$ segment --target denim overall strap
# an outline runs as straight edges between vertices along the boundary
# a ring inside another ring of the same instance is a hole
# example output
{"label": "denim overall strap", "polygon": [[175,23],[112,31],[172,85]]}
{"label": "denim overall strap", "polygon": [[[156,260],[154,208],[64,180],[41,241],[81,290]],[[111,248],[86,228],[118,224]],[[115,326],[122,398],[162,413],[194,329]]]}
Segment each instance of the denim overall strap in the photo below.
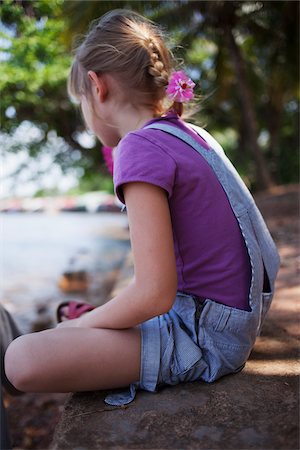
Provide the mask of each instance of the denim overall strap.
{"label": "denim overall strap", "polygon": [[[242,181],[238,173],[223,151],[213,148],[207,149],[187,133],[175,126],[159,123],[153,123],[143,128],[146,129],[157,129],[172,135],[180,139],[186,143],[201,155],[208,163],[216,175],[226,194],[235,215],[238,221],[248,249],[252,268],[252,281],[250,291],[250,304],[252,303],[252,299],[260,296],[263,289],[262,268],[264,266],[267,273],[271,289],[273,292],[275,280],[279,266],[279,257],[275,245],[250,192]],[[197,129],[193,130],[198,134]]]}
{"label": "denim overall strap", "polygon": [[[164,124],[154,123],[143,128],[147,129],[151,128],[160,130],[175,136],[185,142],[204,157],[204,158],[212,168],[216,174],[226,193],[234,212],[237,217],[243,214],[244,210],[251,206],[254,202],[252,197],[245,185],[241,186],[240,177],[232,164],[225,155],[224,153],[218,152],[218,153],[213,149],[208,150],[188,134],[182,130],[174,126]],[[228,168],[229,172],[223,169]],[[242,193],[240,191],[242,187]],[[232,193],[234,190],[234,196]]]}

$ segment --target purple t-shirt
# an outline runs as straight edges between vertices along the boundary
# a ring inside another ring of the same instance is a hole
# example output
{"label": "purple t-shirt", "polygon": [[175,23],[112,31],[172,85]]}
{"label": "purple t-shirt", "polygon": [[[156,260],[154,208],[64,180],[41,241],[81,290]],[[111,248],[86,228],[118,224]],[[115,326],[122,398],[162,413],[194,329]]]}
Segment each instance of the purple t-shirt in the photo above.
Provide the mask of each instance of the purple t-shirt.
{"label": "purple t-shirt", "polygon": [[[146,129],[142,128],[126,135],[119,144],[116,151],[114,170],[114,183],[117,196],[124,203],[122,184],[129,182],[146,182],[163,188],[167,193],[171,215],[178,281],[178,290],[192,294],[202,298],[207,298],[223,304],[245,310],[249,309],[248,299],[250,286],[251,273],[249,256],[238,224],[226,195],[215,174],[206,161],[198,152],[179,139],[160,130]],[[147,122],[144,126],[157,121],[178,127],[195,137],[207,151],[212,151],[206,141],[197,134],[175,114],[168,114],[167,116]]]}

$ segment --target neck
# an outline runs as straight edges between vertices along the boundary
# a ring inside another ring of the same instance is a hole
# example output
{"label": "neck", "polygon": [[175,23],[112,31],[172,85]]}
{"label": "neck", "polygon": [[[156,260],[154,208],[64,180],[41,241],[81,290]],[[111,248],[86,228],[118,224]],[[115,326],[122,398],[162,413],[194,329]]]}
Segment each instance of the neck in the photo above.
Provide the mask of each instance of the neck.
{"label": "neck", "polygon": [[130,105],[130,106],[121,110],[120,111],[116,118],[116,122],[119,132],[121,139],[128,133],[136,130],[142,128],[144,124],[155,117],[153,111],[146,108],[142,108],[138,109]]}

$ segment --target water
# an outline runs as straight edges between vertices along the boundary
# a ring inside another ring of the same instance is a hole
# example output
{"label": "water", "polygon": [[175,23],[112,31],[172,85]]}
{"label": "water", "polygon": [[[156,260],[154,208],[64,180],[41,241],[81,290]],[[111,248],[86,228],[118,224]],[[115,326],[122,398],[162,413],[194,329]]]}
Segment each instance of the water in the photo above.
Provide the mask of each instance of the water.
{"label": "water", "polygon": [[30,325],[38,308],[45,304],[53,312],[58,302],[65,300],[66,295],[60,291],[57,284],[62,272],[69,268],[74,255],[80,256],[79,260],[91,270],[97,270],[101,272],[113,269],[120,263],[128,246],[128,239],[118,239],[118,231],[127,229],[127,218],[125,214],[111,214],[107,213],[95,214],[74,213],[48,214],[20,214],[0,214],[1,228],[1,302],[12,313],[24,332],[30,330]]}

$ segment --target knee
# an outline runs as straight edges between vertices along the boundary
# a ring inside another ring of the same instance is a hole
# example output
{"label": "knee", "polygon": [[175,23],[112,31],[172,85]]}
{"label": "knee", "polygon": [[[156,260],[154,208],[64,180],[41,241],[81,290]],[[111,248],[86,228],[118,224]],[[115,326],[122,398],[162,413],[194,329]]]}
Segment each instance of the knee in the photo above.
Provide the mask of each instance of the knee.
{"label": "knee", "polygon": [[30,392],[32,388],[33,373],[34,369],[31,356],[33,349],[32,350],[30,335],[25,335],[17,338],[11,342],[6,351],[4,359],[4,368],[6,376],[10,383],[17,389],[24,392]]}

